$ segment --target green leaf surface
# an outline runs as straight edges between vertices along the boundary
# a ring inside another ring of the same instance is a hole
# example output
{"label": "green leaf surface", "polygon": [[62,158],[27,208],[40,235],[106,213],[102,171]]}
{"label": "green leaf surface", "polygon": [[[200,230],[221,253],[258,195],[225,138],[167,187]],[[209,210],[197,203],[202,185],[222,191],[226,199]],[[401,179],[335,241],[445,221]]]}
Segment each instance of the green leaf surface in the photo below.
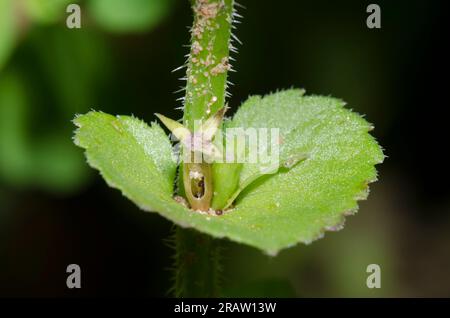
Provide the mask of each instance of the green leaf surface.
{"label": "green leaf surface", "polygon": [[[384,156],[378,144],[368,133],[373,127],[359,115],[344,108],[344,102],[334,98],[315,96],[303,96],[303,90],[288,90],[264,97],[252,97],[244,103],[234,117],[232,122],[235,127],[254,127],[279,128],[281,140],[280,151],[280,164],[293,157],[299,159],[304,155],[306,159],[295,165],[289,170],[280,169],[276,174],[263,176],[252,183],[241,193],[232,212],[236,217],[240,217],[253,234],[254,244],[274,253],[281,248],[293,245],[299,242],[308,243],[322,236],[324,230],[338,230],[344,222],[344,215],[356,212],[358,199],[365,199],[368,192],[367,183],[376,180],[375,164],[382,162]],[[258,170],[258,164],[244,164],[241,174],[241,183]]]}
{"label": "green leaf surface", "polygon": [[[303,96],[303,90],[289,90],[264,97],[251,97],[238,111],[231,122],[233,126],[279,128],[283,142],[280,151],[280,158],[301,157],[307,158],[288,169],[281,169],[275,174],[261,176],[251,183],[239,194],[234,208],[219,216],[194,212],[175,202],[172,193],[176,165],[171,154],[171,145],[161,128],[155,124],[150,127],[135,118],[122,116],[117,118],[103,113],[91,112],[77,118],[74,122],[79,126],[75,138],[76,143],[85,149],[89,163],[100,171],[110,185],[117,188],[144,210],[157,212],[181,226],[190,227],[217,237],[227,237],[234,241],[257,247],[272,255],[282,249],[301,242],[308,243],[320,237],[325,230],[338,230],[344,221],[344,215],[355,212],[357,208],[357,200],[366,198],[368,191],[367,184],[377,179],[374,165],[383,161],[383,154],[377,143],[368,133],[371,127],[362,117],[344,108],[344,102],[333,98],[314,96]],[[241,178],[252,175],[255,167],[242,164]],[[226,183],[226,173],[218,173],[224,177],[222,181]]]}
{"label": "green leaf surface", "polygon": [[125,116],[119,116],[115,117],[101,112],[90,112],[85,115],[77,117],[73,122],[79,127],[76,132],[75,139],[76,144],[86,149],[86,154],[89,164],[93,167],[98,169],[110,186],[120,189],[124,194],[144,209],[150,210],[159,209],[164,205],[164,201],[172,201],[173,183],[176,170],[176,162],[172,157],[172,151],[170,142],[162,129],[156,123],[149,127],[144,123],[136,118]]}

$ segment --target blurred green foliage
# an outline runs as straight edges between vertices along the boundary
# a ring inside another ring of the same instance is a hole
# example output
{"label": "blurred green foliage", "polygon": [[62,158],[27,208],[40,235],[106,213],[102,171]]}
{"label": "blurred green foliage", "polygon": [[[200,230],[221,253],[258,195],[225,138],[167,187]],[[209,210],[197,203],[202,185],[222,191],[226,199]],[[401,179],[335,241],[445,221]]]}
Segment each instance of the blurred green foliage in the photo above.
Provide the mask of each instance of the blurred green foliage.
{"label": "blurred green foliage", "polygon": [[[87,174],[82,156],[78,154],[70,142],[71,128],[69,124],[73,113],[87,110],[95,98],[96,83],[102,80],[107,69],[103,67],[106,63],[104,58],[105,48],[96,35],[88,33],[82,35],[64,30],[54,29],[32,31],[23,51],[31,55],[31,61],[27,62],[18,57],[21,62],[3,71],[0,83],[0,177],[5,181],[16,186],[32,186],[52,191],[71,191],[83,182]],[[67,50],[68,46],[74,49]]]}
{"label": "blurred green foliage", "polygon": [[130,32],[140,32],[147,31],[158,24],[169,12],[172,5],[172,0],[129,0],[125,1],[121,0],[97,0],[88,2],[88,9],[93,18],[98,25],[108,31],[121,33]]}
{"label": "blurred green foliage", "polygon": [[[107,81],[114,68],[102,30],[121,33],[149,31],[167,15],[171,6],[171,1],[163,0],[96,1],[44,0],[0,0],[0,182],[19,188],[32,187],[54,192],[69,192],[75,190],[86,181],[88,174],[83,156],[71,143],[72,126],[70,122],[75,113],[85,112],[91,108],[95,108],[101,86]],[[95,25],[81,32],[65,28],[66,5],[77,1],[82,7],[82,19],[93,20]]]}
{"label": "blurred green foliage", "polygon": [[14,10],[13,2],[10,0],[0,0],[0,70],[6,61],[9,57],[14,47],[16,39],[17,30],[14,18],[13,10]]}
{"label": "blurred green foliage", "polygon": [[49,24],[54,23],[61,19],[62,13],[66,12],[66,6],[71,3],[80,2],[77,0],[44,0],[46,1],[38,0],[26,0],[22,2],[24,10],[30,19],[36,22],[40,23]]}

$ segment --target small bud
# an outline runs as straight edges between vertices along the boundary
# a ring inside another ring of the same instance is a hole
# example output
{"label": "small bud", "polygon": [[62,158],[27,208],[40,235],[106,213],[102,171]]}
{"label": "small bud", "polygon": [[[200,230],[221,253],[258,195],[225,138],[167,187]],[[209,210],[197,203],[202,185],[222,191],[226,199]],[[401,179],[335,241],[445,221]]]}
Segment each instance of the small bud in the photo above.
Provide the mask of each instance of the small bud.
{"label": "small bud", "polygon": [[177,139],[183,142],[188,138],[191,136],[190,131],[181,124],[178,122],[164,116],[160,114],[156,113],[155,115],[159,118],[164,125],[168,128]]}

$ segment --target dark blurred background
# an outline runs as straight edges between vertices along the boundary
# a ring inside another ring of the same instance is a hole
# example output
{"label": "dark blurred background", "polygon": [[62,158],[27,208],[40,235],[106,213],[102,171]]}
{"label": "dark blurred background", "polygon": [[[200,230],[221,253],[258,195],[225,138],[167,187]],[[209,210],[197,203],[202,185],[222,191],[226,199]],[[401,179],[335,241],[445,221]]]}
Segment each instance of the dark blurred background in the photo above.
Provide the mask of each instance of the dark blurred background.
{"label": "dark blurred background", "polygon": [[[72,142],[73,115],[94,109],[116,114],[133,114],[149,122],[154,120],[153,113],[160,112],[171,117],[181,117],[174,92],[183,83],[176,79],[184,75],[171,70],[183,63],[189,41],[188,27],[192,19],[189,2],[182,0],[79,0],[82,12],[82,29],[68,29],[65,24],[67,0],[0,0],[0,296],[165,296],[170,287],[172,251],[164,241],[171,234],[172,224],[155,213],[143,213],[116,190],[108,188],[97,172],[88,167],[82,153]],[[348,218],[343,231],[325,234],[325,238],[308,246],[300,245],[281,252],[276,258],[266,256],[256,249],[225,241],[224,293],[231,296],[364,297],[415,297],[450,296],[450,176],[447,153],[448,119],[448,12],[440,1],[373,1],[381,6],[381,29],[367,29],[367,1],[280,1],[240,0],[246,8],[238,11],[245,17],[235,33],[243,43],[235,57],[230,104],[233,111],[251,94],[263,94],[283,88],[304,87],[308,93],[334,96],[344,99],[350,108],[365,115],[377,127],[373,132],[389,157],[378,167],[381,180],[372,185],[369,200],[361,202],[359,213]],[[82,289],[69,291],[66,286],[66,265],[78,263],[82,270]],[[366,266],[373,263],[380,264],[382,271],[382,289],[366,288]]]}

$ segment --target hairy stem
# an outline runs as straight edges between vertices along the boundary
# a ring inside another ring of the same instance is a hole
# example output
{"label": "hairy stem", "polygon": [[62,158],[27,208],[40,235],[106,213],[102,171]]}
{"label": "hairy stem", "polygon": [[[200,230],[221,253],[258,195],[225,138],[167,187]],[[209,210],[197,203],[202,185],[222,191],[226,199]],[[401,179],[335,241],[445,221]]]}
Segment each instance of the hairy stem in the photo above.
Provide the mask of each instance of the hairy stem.
{"label": "hairy stem", "polygon": [[224,106],[227,76],[229,68],[229,48],[230,44],[233,7],[233,0],[196,0],[192,2],[192,7],[194,15],[194,22],[191,31],[191,47],[186,77],[187,81],[183,119],[186,127],[193,130],[195,120],[205,120],[211,115]]}
{"label": "hairy stem", "polygon": [[[227,82],[227,73],[230,68],[229,59],[229,50],[231,34],[231,28],[233,17],[233,0],[193,0],[192,5],[194,16],[194,22],[191,31],[191,46],[186,77],[187,81],[184,103],[184,125],[195,133],[196,121],[204,122],[220,109],[224,107]],[[183,163],[183,182],[186,196],[193,210],[209,211],[213,194],[213,185],[210,164],[202,162],[200,163]],[[193,154],[186,156],[192,158]]]}
{"label": "hairy stem", "polygon": [[176,253],[175,268],[176,272],[175,280],[174,293],[176,297],[219,297],[220,277],[220,241],[208,235],[200,233],[194,230],[177,227],[175,234],[175,247]]}

